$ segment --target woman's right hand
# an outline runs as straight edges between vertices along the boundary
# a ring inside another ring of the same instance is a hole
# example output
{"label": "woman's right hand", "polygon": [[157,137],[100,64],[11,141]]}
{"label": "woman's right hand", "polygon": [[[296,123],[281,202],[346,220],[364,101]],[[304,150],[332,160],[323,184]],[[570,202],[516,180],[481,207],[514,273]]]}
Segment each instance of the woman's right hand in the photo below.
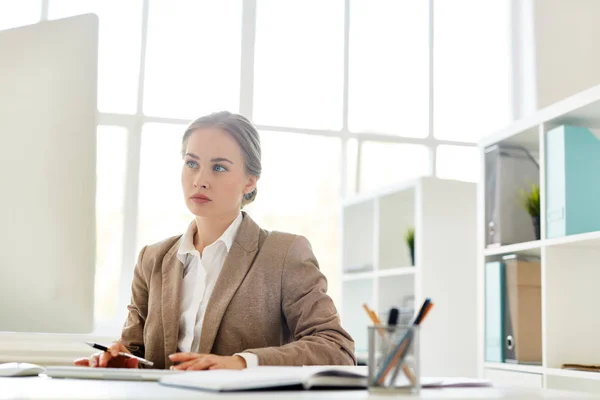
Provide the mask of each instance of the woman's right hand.
{"label": "woman's right hand", "polygon": [[96,367],[105,368],[138,368],[138,360],[136,359],[126,357],[119,355],[119,352],[131,353],[121,342],[116,342],[109,346],[107,352],[100,352],[93,354],[88,358],[81,358],[74,361],[74,366],[80,366],[96,368]]}

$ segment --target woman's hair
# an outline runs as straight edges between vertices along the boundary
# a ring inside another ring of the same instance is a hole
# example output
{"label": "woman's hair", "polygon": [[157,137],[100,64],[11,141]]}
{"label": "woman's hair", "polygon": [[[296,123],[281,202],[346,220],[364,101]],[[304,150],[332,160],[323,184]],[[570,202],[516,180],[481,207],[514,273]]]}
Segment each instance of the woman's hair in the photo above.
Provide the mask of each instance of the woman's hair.
{"label": "woman's hair", "polygon": [[[251,122],[243,116],[226,111],[220,111],[199,118],[193,121],[187,128],[183,136],[182,143],[182,158],[185,154],[188,140],[190,136],[195,130],[203,128],[219,128],[227,132],[233,137],[240,147],[245,161],[245,169],[247,174],[255,176],[259,178],[262,170],[261,161],[261,150],[259,134]],[[257,187],[248,195],[244,195],[242,199],[242,207],[254,201],[257,194]]]}

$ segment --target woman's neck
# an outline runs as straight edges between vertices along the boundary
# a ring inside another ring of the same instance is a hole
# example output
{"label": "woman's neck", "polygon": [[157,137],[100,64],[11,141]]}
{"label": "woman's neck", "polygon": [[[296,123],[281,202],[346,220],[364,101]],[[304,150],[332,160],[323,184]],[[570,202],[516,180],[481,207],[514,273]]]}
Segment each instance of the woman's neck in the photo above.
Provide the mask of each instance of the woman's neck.
{"label": "woman's neck", "polygon": [[215,242],[225,231],[231,224],[239,214],[239,211],[232,215],[213,217],[202,217],[196,216],[195,220],[197,228],[197,232],[194,236],[194,245],[201,255],[205,247]]}

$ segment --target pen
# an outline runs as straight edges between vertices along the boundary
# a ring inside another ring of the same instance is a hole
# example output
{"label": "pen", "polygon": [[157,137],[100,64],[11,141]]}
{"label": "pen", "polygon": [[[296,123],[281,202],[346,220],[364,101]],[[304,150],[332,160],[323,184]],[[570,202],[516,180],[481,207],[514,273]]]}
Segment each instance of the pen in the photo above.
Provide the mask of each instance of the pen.
{"label": "pen", "polygon": [[[378,317],[375,311],[371,310],[365,302],[363,306],[369,317],[375,326],[381,325],[381,322]],[[395,308],[391,308],[388,320],[388,325],[394,326],[398,324],[399,310]],[[402,364],[403,371],[412,384],[416,386],[416,378],[410,369],[406,364]],[[384,329],[379,329],[379,333],[382,338],[386,343],[386,347],[392,345],[386,337]],[[387,349],[384,353],[388,353]]]}
{"label": "pen", "polygon": [[[400,312],[397,308],[391,308],[389,313],[388,320],[388,326],[394,326],[398,325]],[[406,376],[410,381],[413,386],[416,386],[416,378],[406,363],[400,363],[401,367],[403,371]],[[398,373],[396,373],[392,382],[395,382]]]}
{"label": "pen", "polygon": [[[433,306],[433,303],[429,302],[423,312],[419,319],[416,320],[414,325],[417,326],[423,321]],[[398,375],[399,371],[400,364],[398,364],[395,369],[392,375],[392,382],[396,382],[395,381]],[[413,338],[412,334],[408,342],[407,347],[412,342]]]}
{"label": "pen", "polygon": [[[132,354],[123,352],[119,352],[119,355],[130,358],[136,359],[141,363],[148,366],[152,366],[155,364],[154,363],[150,361]],[[84,342],[88,345],[96,349],[106,352],[109,350],[108,347],[96,343],[90,342]]]}
{"label": "pen", "polygon": [[[412,340],[412,330],[407,330],[407,331],[397,345],[395,350],[392,351],[385,363],[382,367],[376,379],[379,385],[383,386],[386,377],[393,367],[398,363],[399,367],[403,362],[408,346]],[[423,304],[413,324],[414,326],[418,326],[423,320],[433,305],[428,297]],[[394,375],[398,374],[396,369]]]}

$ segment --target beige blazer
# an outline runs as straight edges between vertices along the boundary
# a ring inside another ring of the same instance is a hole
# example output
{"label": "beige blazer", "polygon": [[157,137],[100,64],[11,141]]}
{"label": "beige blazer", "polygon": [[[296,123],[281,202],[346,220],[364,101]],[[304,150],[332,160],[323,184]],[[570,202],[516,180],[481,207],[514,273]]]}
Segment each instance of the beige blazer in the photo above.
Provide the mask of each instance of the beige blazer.
{"label": "beige blazer", "polygon": [[[306,238],[300,236],[278,232],[269,232],[261,228],[244,212],[243,220],[228,254],[208,304],[201,333],[199,352],[226,355],[243,352],[256,353],[260,365],[355,365],[354,343],[351,337],[341,326],[334,303],[326,293],[327,285],[326,279],[319,269],[317,261]],[[155,368],[167,368],[172,365],[167,355],[177,352],[183,273],[183,265],[176,256],[182,236],[176,236],[142,249],[134,273],[131,303],[128,307],[128,316],[120,339],[132,353],[153,361]]]}

